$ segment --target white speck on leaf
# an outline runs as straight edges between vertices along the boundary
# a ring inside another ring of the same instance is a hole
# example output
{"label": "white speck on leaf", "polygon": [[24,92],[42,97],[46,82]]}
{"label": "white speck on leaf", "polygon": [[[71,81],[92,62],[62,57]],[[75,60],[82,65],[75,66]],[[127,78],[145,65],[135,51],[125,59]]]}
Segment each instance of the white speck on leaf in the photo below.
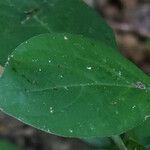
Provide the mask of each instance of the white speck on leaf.
{"label": "white speck on leaf", "polygon": [[32,62],[37,62],[39,60],[37,59],[32,59]]}
{"label": "white speck on leaf", "polygon": [[23,20],[21,22],[22,25],[26,23],[31,17],[28,16]]}
{"label": "white speck on leaf", "polygon": [[73,130],[71,129],[68,130],[70,131],[68,132],[73,133]]}
{"label": "white speck on leaf", "polygon": [[137,83],[136,81],[135,87],[139,89],[146,89],[145,83],[144,85],[142,82],[138,81]]}
{"label": "white speck on leaf", "polygon": [[150,118],[150,115],[148,115],[144,117],[145,121]]}
{"label": "white speck on leaf", "polygon": [[48,60],[49,63],[51,63],[51,60]]}
{"label": "white speck on leaf", "polygon": [[9,56],[7,60],[8,60],[9,62],[10,58]]}
{"label": "white speck on leaf", "polygon": [[60,78],[63,78],[63,75],[59,75]]}
{"label": "white speck on leaf", "polygon": [[53,107],[50,107],[49,111],[51,112],[49,113],[53,113],[54,112]]}
{"label": "white speck on leaf", "polygon": [[66,36],[63,37],[65,38],[63,39],[68,40],[68,37]]}
{"label": "white speck on leaf", "polygon": [[91,67],[86,67],[87,70],[91,70],[93,68]]}
{"label": "white speck on leaf", "polygon": [[9,65],[9,64],[8,60],[5,64],[5,67]]}
{"label": "white speck on leaf", "polygon": [[43,71],[41,70],[43,69],[39,68],[39,72]]}
{"label": "white speck on leaf", "polygon": [[69,90],[67,86],[64,86],[65,91],[66,90]]}
{"label": "white speck on leaf", "polygon": [[15,56],[13,54],[9,56],[12,58]]}
{"label": "white speck on leaf", "polygon": [[119,71],[118,74],[120,77],[122,75],[121,71]]}
{"label": "white speck on leaf", "polygon": [[136,108],[135,104],[133,107],[132,105],[132,109]]}
{"label": "white speck on leaf", "polygon": [[110,104],[115,105],[118,103],[115,101]]}

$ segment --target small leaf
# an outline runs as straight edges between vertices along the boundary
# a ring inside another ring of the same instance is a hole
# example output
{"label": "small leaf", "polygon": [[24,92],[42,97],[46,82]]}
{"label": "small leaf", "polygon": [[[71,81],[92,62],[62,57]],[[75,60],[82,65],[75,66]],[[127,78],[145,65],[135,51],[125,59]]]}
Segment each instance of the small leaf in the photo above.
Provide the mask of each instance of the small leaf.
{"label": "small leaf", "polygon": [[0,150],[19,150],[19,148],[14,145],[9,143],[5,141],[0,141]]}
{"label": "small leaf", "polygon": [[124,58],[115,50],[106,44],[102,43],[76,35],[66,34],[58,34],[54,33],[37,36],[21,44],[10,56],[3,75],[0,81],[0,107],[6,112],[24,122],[45,131],[64,136],[77,137],[88,137],[109,136],[122,133],[138,125],[144,121],[146,116],[150,114],[150,79],[141,71],[135,66]]}
{"label": "small leaf", "polygon": [[4,65],[8,56],[13,50],[17,46],[29,38],[42,33],[46,33],[54,31],[57,32],[65,32],[79,34],[101,40],[107,40],[107,44],[112,43],[115,47],[115,39],[111,29],[95,11],[90,8],[80,0],[35,0],[5,0],[0,2],[0,35],[1,33],[0,40],[0,65]]}
{"label": "small leaf", "polygon": [[129,132],[128,131],[129,138],[131,138],[138,142],[140,144],[144,146],[146,147],[144,148],[150,149],[150,119],[149,121],[150,116],[146,116],[147,120],[139,126],[133,129]]}
{"label": "small leaf", "polygon": [[150,49],[150,41],[149,39],[146,43],[146,44]]}

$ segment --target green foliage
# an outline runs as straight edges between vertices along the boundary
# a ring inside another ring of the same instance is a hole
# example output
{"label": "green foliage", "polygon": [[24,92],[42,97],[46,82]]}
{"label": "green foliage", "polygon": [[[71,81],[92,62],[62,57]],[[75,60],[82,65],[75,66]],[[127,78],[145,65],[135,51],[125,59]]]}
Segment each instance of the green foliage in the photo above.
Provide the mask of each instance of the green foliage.
{"label": "green foliage", "polygon": [[150,41],[149,39],[146,43],[147,46],[150,47]]}
{"label": "green foliage", "polygon": [[[0,35],[0,64],[4,65],[6,61],[7,56],[11,54],[8,59],[4,73],[0,80],[0,109],[23,122],[50,133],[68,137],[76,137],[81,138],[87,137],[86,142],[108,149],[116,149],[116,145],[112,148],[112,140],[110,143],[109,138],[100,138],[99,142],[94,138],[92,142],[92,137],[107,137],[123,133],[128,131],[129,140],[127,144],[128,150],[133,149],[142,150],[150,148],[150,121],[148,120],[150,117],[150,79],[141,71],[131,63],[121,56],[116,50],[116,44],[113,32],[98,14],[87,6],[80,0],[21,0],[8,0],[4,1],[0,1]],[[16,150],[4,142],[0,142],[0,147],[4,150]],[[15,48],[15,52],[11,53]],[[41,35],[43,33],[50,33]]]}
{"label": "green foliage", "polygon": [[26,123],[45,131],[64,136],[71,137],[88,137],[109,136],[122,133],[142,123],[150,113],[150,103],[149,99],[150,95],[150,79],[141,71],[135,66],[124,58],[116,51],[109,46],[105,42],[100,42],[80,36],[68,34],[61,34],[51,33],[34,37],[17,47],[10,57],[0,82],[0,105],[2,110]]}
{"label": "green foliage", "polygon": [[19,148],[5,141],[0,141],[0,150],[19,150]]}
{"label": "green foliage", "polygon": [[51,33],[52,31],[59,32],[64,32],[84,35],[85,36],[90,37],[104,41],[110,44],[115,46],[114,37],[112,31],[100,16],[80,0],[35,0],[0,0],[0,34],[1,32],[0,41],[0,48],[1,46],[0,55],[0,65],[4,65],[9,54],[19,45],[26,40],[34,36],[38,35],[42,33]]}
{"label": "green foliage", "polygon": [[133,139],[132,140],[137,142],[135,143],[138,143],[144,147],[142,150],[144,149],[145,150],[145,149],[148,150],[150,149],[150,121],[147,117],[148,120],[139,126],[133,129],[129,132],[128,133],[129,139]]}

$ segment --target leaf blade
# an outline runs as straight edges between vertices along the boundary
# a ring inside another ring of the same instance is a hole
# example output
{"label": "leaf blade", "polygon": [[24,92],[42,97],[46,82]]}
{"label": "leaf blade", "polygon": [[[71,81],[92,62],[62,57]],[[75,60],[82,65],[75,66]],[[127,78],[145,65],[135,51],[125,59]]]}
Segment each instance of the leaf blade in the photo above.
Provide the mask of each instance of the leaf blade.
{"label": "leaf blade", "polygon": [[0,94],[0,106],[8,113],[20,119],[25,122],[45,131],[50,132],[64,136],[77,137],[88,137],[109,136],[122,133],[134,127],[144,121],[144,117],[149,114],[149,86],[150,82],[147,76],[124,58],[118,53],[103,43],[98,42],[91,39],[87,39],[82,36],[67,34],[55,34],[40,35],[25,42],[18,47],[10,57],[10,61],[1,79],[0,86],[1,87]]}
{"label": "leaf blade", "polygon": [[114,46],[116,45],[114,36],[112,31],[100,16],[93,10],[87,6],[80,0],[64,0],[66,1],[58,0],[49,0],[45,1],[41,0],[33,1],[35,0],[22,0],[20,3],[20,0],[14,0],[12,1],[1,1],[0,4],[1,8],[0,13],[0,34],[1,32],[0,40],[0,44],[1,48],[0,53],[0,64],[4,65],[9,54],[20,44],[29,38],[43,33],[60,32],[64,32],[84,35],[85,36],[94,38],[103,41],[103,39],[107,39],[108,43]]}

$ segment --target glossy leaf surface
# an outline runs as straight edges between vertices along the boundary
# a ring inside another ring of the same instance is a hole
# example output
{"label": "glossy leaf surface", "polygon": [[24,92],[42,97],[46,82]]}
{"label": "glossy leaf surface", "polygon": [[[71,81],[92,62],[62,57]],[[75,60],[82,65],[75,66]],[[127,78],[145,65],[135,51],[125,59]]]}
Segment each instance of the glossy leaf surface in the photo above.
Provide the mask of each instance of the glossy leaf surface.
{"label": "glossy leaf surface", "polygon": [[19,45],[26,40],[34,36],[42,33],[46,33],[54,31],[57,32],[65,32],[70,33],[81,34],[88,37],[92,37],[100,40],[101,41],[105,41],[111,45],[115,45],[114,38],[112,31],[99,15],[90,8],[80,0],[22,0],[5,0],[0,2],[0,48],[0,65],[4,65],[9,54]]}
{"label": "glossy leaf surface", "polygon": [[17,48],[10,57],[3,75],[0,81],[0,105],[3,110],[9,114],[25,122],[45,131],[64,136],[77,137],[88,137],[109,136],[122,133],[136,126],[145,120],[145,116],[150,115],[150,79],[141,71],[135,66],[124,58],[115,50],[103,43],[97,42],[91,39],[88,39],[81,36],[66,34],[54,34],[41,35],[33,38],[25,42],[18,47]]}

